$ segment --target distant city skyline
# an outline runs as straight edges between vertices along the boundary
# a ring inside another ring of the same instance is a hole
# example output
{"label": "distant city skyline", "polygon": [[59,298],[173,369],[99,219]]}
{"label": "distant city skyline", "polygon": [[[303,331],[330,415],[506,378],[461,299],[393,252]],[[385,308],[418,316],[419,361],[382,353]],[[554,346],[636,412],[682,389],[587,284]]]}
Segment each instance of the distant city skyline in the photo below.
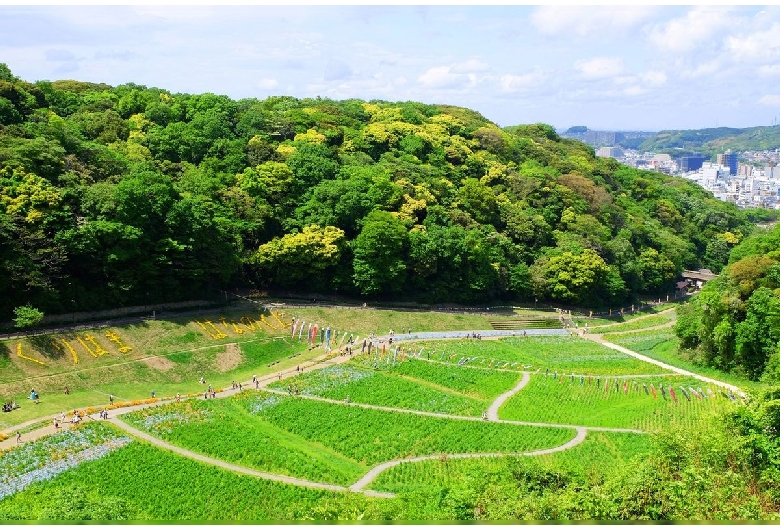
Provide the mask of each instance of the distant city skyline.
{"label": "distant city skyline", "polygon": [[562,130],[580,124],[592,130],[647,131],[773,125],[780,116],[780,12],[779,6],[574,6],[364,5],[316,6],[293,5],[181,6],[128,5],[122,6],[0,5],[0,60],[25,81],[72,79],[116,85],[130,82],[175,92],[225,94],[234,99],[275,96],[375,99],[457,105],[473,109],[502,126],[542,121]]}

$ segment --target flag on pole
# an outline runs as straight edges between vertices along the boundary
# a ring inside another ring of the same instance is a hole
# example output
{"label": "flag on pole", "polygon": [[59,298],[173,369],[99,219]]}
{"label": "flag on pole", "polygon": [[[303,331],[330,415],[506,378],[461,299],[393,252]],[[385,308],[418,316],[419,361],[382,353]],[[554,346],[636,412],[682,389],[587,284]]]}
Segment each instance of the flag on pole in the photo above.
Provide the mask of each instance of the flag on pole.
{"label": "flag on pole", "polygon": [[650,387],[652,394],[653,398],[656,399],[657,399],[657,394],[655,388],[653,384],[651,384]]}
{"label": "flag on pole", "polygon": [[670,395],[675,403],[677,403],[676,392],[675,394],[674,390],[672,386],[669,386],[669,391]]}
{"label": "flag on pole", "polygon": [[690,402],[691,401],[690,397],[687,392],[685,388],[681,386],[680,389],[687,400],[688,401]]}
{"label": "flag on pole", "polygon": [[623,386],[624,395],[628,393],[628,386],[626,381],[624,381]]}
{"label": "flag on pole", "polygon": [[665,400],[667,399],[665,390],[663,386],[664,385],[659,385],[663,399]]}
{"label": "flag on pole", "polygon": [[649,391],[647,386],[644,382],[643,384],[643,388],[646,395],[649,395]]}

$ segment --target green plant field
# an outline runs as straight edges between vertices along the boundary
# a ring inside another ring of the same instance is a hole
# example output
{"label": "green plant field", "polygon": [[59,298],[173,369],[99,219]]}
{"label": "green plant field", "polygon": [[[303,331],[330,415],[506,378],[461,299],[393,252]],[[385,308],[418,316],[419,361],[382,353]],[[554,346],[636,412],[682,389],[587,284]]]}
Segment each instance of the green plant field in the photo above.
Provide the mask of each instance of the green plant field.
{"label": "green plant field", "polygon": [[426,352],[430,352],[430,359],[456,364],[465,356],[472,360],[466,364],[483,368],[504,368],[514,370],[561,372],[598,375],[657,374],[668,372],[662,368],[642,361],[582,338],[569,336],[530,336],[526,337],[515,337],[497,340],[475,340],[464,339],[441,341],[421,341],[409,345],[413,351],[423,347],[423,357],[427,358]]}
{"label": "green plant field", "polygon": [[[482,370],[473,370],[433,364],[422,361],[398,362],[395,368],[381,361],[375,365],[369,361],[356,359],[345,365],[332,366],[269,385],[272,389],[285,390],[290,386],[297,387],[302,394],[342,400],[348,397],[352,402],[451,414],[478,416],[488,407],[493,398],[512,387],[519,379],[519,374]],[[442,373],[437,374],[437,367]]]}
{"label": "green plant field", "polygon": [[[571,429],[525,427],[476,421],[455,420],[376,410],[370,410],[267,393],[251,391],[226,399],[167,405],[161,408],[129,414],[124,417],[137,427],[178,445],[218,458],[244,464],[250,467],[318,481],[330,481],[346,485],[358,479],[371,466],[396,458],[443,453],[506,451],[523,451],[560,445],[575,436]],[[186,415],[196,416],[198,421],[189,421]]]}
{"label": "green plant field", "polygon": [[[573,380],[568,376],[554,376],[535,375],[523,390],[508,400],[499,411],[499,417],[505,419],[593,426],[631,428],[653,433],[666,425],[695,425],[704,418],[732,407],[732,401],[720,394],[718,387],[710,387],[693,378],[677,376],[638,378],[586,378],[582,384],[577,376]],[[699,399],[689,394],[690,400],[686,399],[679,387],[683,386],[687,392],[689,386],[706,392],[709,387],[716,396]],[[667,388],[672,384],[677,400],[676,404],[668,391],[664,400],[659,384]],[[653,398],[650,390],[645,394],[643,384],[655,387],[657,397]],[[628,393],[624,392],[624,381],[627,385]]]}
{"label": "green plant field", "polygon": [[466,459],[450,459],[405,463],[391,468],[379,475],[370,486],[373,489],[398,493],[411,491],[434,492],[454,487],[465,482],[472,476],[489,476],[493,482],[501,481],[514,482],[519,461],[536,461],[548,469],[558,469],[586,476],[596,481],[604,477],[636,456],[644,454],[650,449],[652,442],[651,435],[608,432],[589,432],[585,441],[571,449],[557,453],[528,457],[493,457]]}
{"label": "green plant field", "polygon": [[452,390],[479,399],[491,400],[514,386],[520,379],[519,374],[510,372],[487,369],[480,369],[472,367],[452,366],[410,358],[406,362],[402,362],[388,368],[388,372],[398,377],[403,377],[420,384],[427,383]]}
{"label": "green plant field", "polygon": [[[375,505],[388,504],[386,500],[369,498],[360,494],[332,492],[292,486],[242,475],[191,460],[140,442],[132,442],[97,459],[85,462],[45,481],[33,483],[24,490],[0,500],[0,521],[45,520],[78,521],[93,519],[108,521],[128,520],[163,521],[199,521],[209,520],[258,521],[322,519],[342,518],[355,519]],[[52,442],[42,440],[35,443],[43,452]]]}
{"label": "green plant field", "polygon": [[764,385],[734,374],[723,372],[714,368],[695,364],[683,356],[678,348],[679,342],[672,329],[668,330],[657,330],[617,335],[604,335],[603,338],[608,341],[623,346],[643,355],[682,369],[725,382],[729,383],[744,389],[760,390]]}
{"label": "green plant field", "polygon": [[64,429],[40,440],[22,445],[0,453],[0,499],[3,499],[29,486],[52,478],[67,470],[88,461],[103,457],[110,452],[131,442],[128,437],[117,435],[111,428],[98,424],[72,429]]}
{"label": "green plant field", "polygon": [[[167,440],[197,452],[259,470],[289,475],[327,483],[346,484],[365,473],[366,468],[323,445],[292,434],[283,428],[260,421],[239,407],[233,398],[207,401],[193,401],[149,409],[125,415],[123,419],[132,425]],[[269,403],[282,398],[271,395]]]}

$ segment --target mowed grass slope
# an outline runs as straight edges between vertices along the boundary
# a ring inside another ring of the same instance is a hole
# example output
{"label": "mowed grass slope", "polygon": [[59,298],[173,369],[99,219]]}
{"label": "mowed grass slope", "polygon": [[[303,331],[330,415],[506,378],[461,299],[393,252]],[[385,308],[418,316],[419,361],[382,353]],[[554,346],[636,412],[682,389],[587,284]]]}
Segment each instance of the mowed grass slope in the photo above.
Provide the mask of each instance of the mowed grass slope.
{"label": "mowed grass slope", "polygon": [[[717,387],[709,387],[697,379],[681,376],[661,376],[646,378],[616,377],[588,377],[581,381],[580,377],[560,376],[555,378],[551,376],[533,375],[528,385],[506,402],[499,410],[499,417],[504,419],[601,427],[633,428],[648,432],[654,432],[667,425],[695,425],[709,415],[733,408],[733,403],[721,394]],[[689,387],[704,390],[706,397],[698,398],[690,394]],[[676,402],[671,395],[669,386],[673,386]],[[690,399],[686,398],[680,387],[688,392]],[[665,394],[660,390],[661,385],[667,390]],[[714,396],[709,395],[707,388],[713,391]]]}
{"label": "mowed grass slope", "polygon": [[363,338],[370,333],[380,336],[386,336],[392,328],[396,334],[405,333],[409,328],[414,332],[464,330],[485,330],[492,329],[490,321],[514,320],[516,314],[529,315],[535,314],[542,318],[554,318],[558,316],[553,312],[523,310],[494,313],[463,313],[428,311],[381,310],[354,308],[289,308],[285,312],[308,323],[313,322],[358,334]]}
{"label": "mowed grass slope", "polygon": [[[16,400],[22,408],[0,417],[0,427],[4,428],[30,419],[87,406],[107,404],[109,393],[119,402],[151,397],[152,390],[159,397],[202,392],[204,388],[199,383],[201,376],[216,388],[225,387],[233,380],[248,380],[253,375],[260,375],[293,368],[301,361],[323,353],[321,349],[309,351],[305,343],[291,340],[276,317],[266,314],[264,323],[259,312],[253,314],[243,311],[232,314],[195,317],[171,321],[151,321],[123,326],[32,337],[0,343],[0,400]],[[26,399],[34,388],[40,396],[40,403],[36,404]],[[289,316],[281,315],[282,322],[289,321]],[[19,344],[23,357],[17,355]],[[63,393],[67,386],[71,394]]]}

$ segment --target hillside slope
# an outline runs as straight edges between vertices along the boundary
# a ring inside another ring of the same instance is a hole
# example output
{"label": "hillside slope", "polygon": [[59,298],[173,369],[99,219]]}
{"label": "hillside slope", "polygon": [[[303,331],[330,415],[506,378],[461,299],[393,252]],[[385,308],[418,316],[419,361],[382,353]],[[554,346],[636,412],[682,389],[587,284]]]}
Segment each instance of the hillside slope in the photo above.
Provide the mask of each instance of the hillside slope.
{"label": "hillside slope", "polygon": [[219,289],[237,285],[276,289],[467,303],[499,299],[533,299],[592,304],[623,301],[637,294],[667,290],[681,269],[702,266],[718,271],[726,262],[730,247],[752,228],[742,213],[688,181],[633,169],[594,156],[593,150],[580,142],[560,138],[550,126],[539,124],[501,129],[477,113],[463,108],[407,102],[281,98],[235,100],[215,94],[182,94],[131,84],[117,86],[71,81],[23,82],[2,65],[0,72],[0,319],[9,319],[12,308],[29,302],[48,312],[178,300],[212,295]]}

